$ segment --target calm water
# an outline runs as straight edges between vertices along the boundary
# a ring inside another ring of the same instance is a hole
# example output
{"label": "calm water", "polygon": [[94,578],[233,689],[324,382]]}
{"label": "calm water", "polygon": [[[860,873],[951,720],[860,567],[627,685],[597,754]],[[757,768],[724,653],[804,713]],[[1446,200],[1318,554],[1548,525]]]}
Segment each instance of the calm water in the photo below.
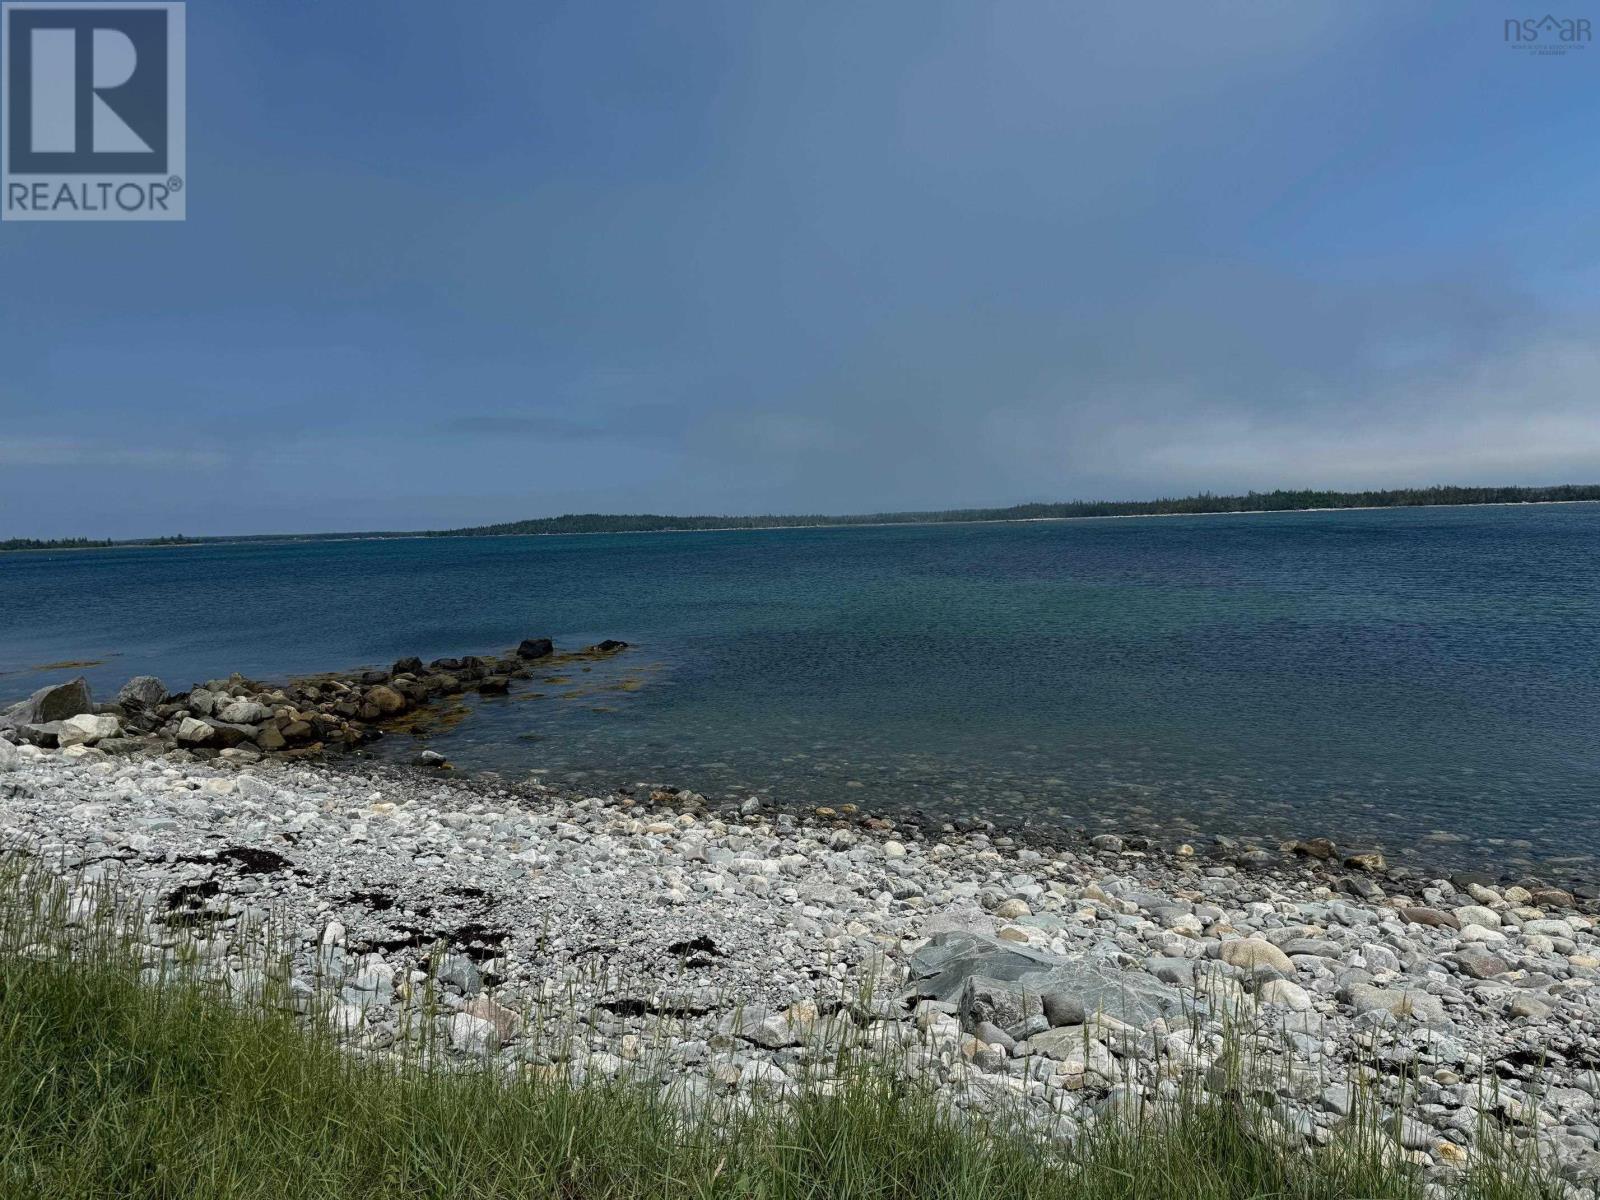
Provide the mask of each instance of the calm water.
{"label": "calm water", "polygon": [[[1506,864],[1535,855],[1556,875],[1600,852],[1600,504],[734,533],[253,545],[0,556],[0,695],[23,694],[66,671],[36,669],[55,660],[104,660],[84,672],[109,691],[133,673],[157,673],[175,688],[234,670],[261,677],[496,649],[545,633],[567,648],[614,636],[637,647],[608,663],[547,672],[519,695],[486,701],[431,742],[461,766],[604,785],[653,780],[797,804],[838,803],[972,813],[1045,825],[1330,835],[1436,859]],[[384,752],[413,754],[416,742],[402,735]]]}

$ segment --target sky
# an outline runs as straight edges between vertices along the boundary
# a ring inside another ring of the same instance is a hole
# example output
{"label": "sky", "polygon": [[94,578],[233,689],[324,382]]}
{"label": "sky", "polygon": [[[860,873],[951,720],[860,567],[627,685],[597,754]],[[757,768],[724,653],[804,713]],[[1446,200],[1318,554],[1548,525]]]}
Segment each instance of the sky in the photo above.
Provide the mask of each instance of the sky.
{"label": "sky", "polygon": [[0,223],[0,538],[441,528],[572,512],[842,513],[1306,487],[1600,482],[1600,148],[1600,46],[1544,58],[1505,45],[1506,3],[1395,4],[1390,0],[1110,4],[894,0],[306,4],[194,0],[188,5],[188,220],[182,223]]}

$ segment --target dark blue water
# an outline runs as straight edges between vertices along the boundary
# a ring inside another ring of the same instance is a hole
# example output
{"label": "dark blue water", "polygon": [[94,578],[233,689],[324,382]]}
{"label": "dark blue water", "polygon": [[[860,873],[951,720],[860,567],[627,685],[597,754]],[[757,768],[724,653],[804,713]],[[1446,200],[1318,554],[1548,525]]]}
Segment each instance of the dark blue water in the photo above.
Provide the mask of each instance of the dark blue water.
{"label": "dark blue water", "polygon": [[[235,670],[260,678],[502,648],[543,633],[570,647],[614,636],[636,645],[619,659],[550,672],[508,699],[470,700],[473,712],[432,740],[460,766],[604,785],[654,780],[797,805],[854,802],[869,810],[919,807],[1052,825],[1332,836],[1441,860],[1509,863],[1600,854],[1600,504],[695,534],[238,545],[0,556],[0,695],[21,694],[68,671],[35,669],[58,660],[104,660],[85,673],[109,690],[134,673],[155,672],[176,688]],[[410,736],[392,739],[389,754],[414,752]]]}

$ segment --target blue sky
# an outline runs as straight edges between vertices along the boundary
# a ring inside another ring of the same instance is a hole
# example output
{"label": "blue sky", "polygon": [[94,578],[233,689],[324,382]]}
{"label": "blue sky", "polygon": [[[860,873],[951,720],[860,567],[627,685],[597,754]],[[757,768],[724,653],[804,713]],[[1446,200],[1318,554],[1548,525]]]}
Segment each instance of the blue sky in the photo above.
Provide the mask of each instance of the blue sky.
{"label": "blue sky", "polygon": [[1276,487],[1600,481],[1600,174],[1592,125],[1600,94],[1600,47],[1549,59],[1503,44],[1504,3],[1175,4],[703,3],[245,4],[198,0],[189,5],[189,218],[185,224],[0,224],[0,535],[87,536],[438,527],[576,511],[845,512]]}

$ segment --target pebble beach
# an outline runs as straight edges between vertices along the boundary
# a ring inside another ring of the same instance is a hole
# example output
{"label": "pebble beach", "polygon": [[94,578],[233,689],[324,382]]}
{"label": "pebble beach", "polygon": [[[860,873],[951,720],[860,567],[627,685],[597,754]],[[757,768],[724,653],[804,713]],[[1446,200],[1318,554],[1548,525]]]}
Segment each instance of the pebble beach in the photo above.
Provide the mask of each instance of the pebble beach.
{"label": "pebble beach", "polygon": [[265,966],[247,931],[271,924],[291,959],[296,994],[356,1052],[385,1054],[422,1042],[446,1060],[494,1061],[571,1078],[627,1078],[682,1099],[747,1103],[826,1083],[842,1048],[866,1055],[964,1112],[1006,1114],[1053,1138],[1141,1104],[1161,1104],[1185,1081],[1236,1091],[1238,1072],[1221,1070],[1225,1045],[1247,1048],[1252,1096],[1302,1145],[1326,1144],[1362,1095],[1381,1105],[1411,1168],[1442,1180],[1468,1160],[1486,1127],[1537,1140],[1574,1188],[1600,1179],[1600,994],[1594,902],[1557,888],[1384,870],[1382,862],[1316,857],[1323,847],[1260,857],[1229,843],[1165,846],[1114,835],[1036,846],[982,825],[922,827],[854,812],[789,813],[756,801],[713,805],[694,793],[649,787],[596,796],[351,760],[196,759],[186,750],[112,756],[79,743],[58,750],[0,740],[0,828],[8,846],[63,877],[88,902],[107,888],[134,897],[152,971],[175,952],[174,929],[205,928],[199,944],[209,976],[248,995]]}

